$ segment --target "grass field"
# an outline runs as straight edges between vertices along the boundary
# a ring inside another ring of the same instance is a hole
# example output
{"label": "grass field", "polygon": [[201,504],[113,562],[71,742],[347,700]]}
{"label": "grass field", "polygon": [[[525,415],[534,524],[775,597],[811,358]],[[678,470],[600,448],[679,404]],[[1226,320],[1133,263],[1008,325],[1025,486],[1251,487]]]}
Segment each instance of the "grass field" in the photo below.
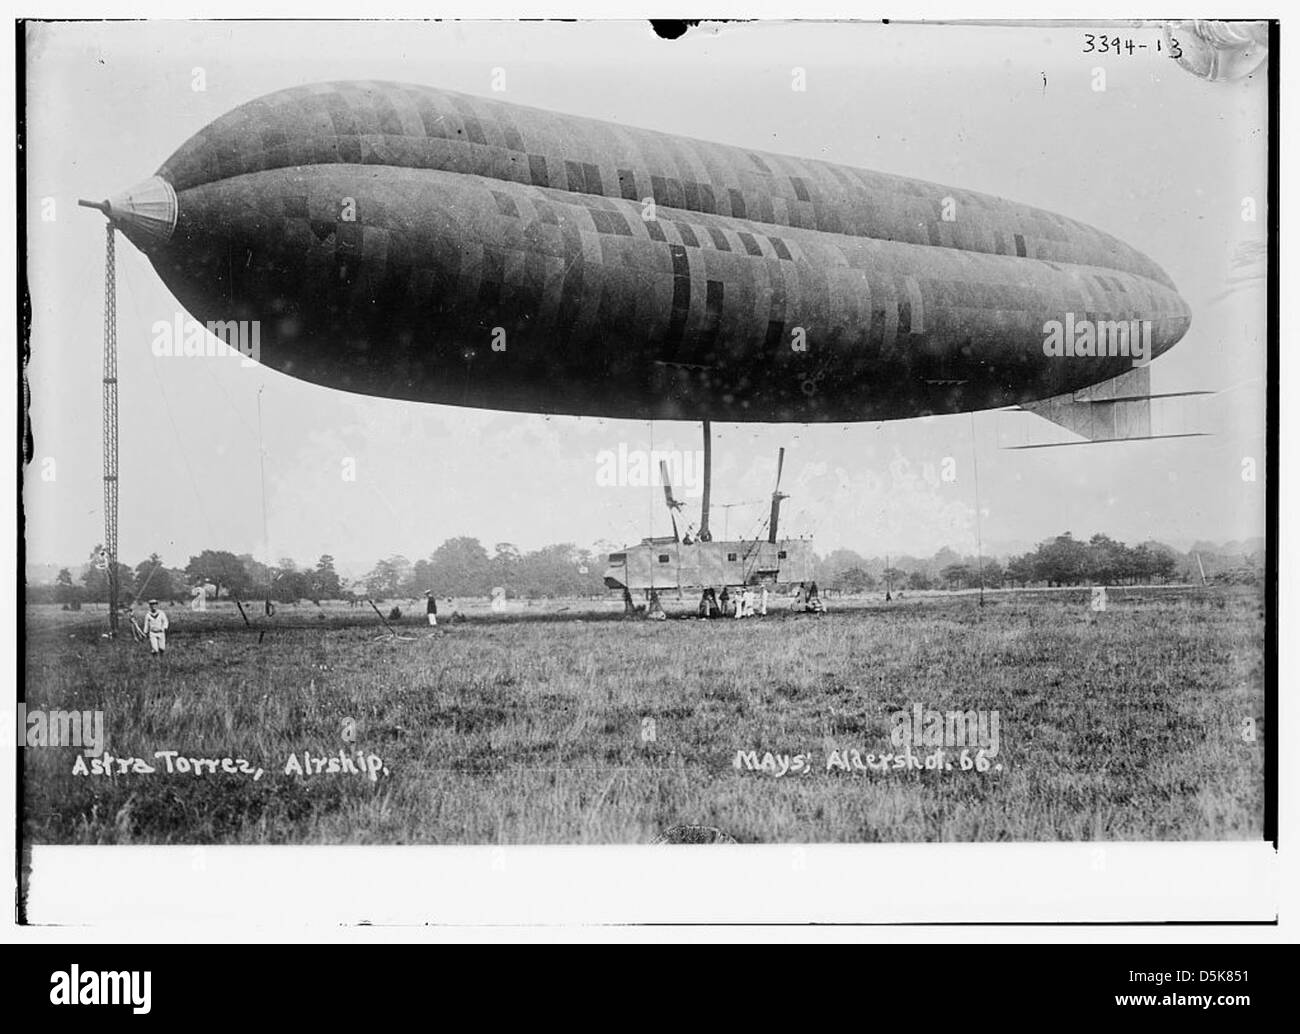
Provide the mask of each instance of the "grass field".
{"label": "grass field", "polygon": [[[153,773],[75,774],[76,747],[25,749],[25,835],[33,843],[645,843],[677,823],[716,827],[740,842],[1165,839],[1247,839],[1262,835],[1264,766],[1262,597],[1245,589],[1112,590],[1106,612],[1090,613],[1086,591],[991,594],[982,608],[973,597],[938,594],[899,601],[835,600],[824,617],[778,613],[748,621],[624,621],[617,601],[550,603],[502,615],[458,604],[468,617],[430,636],[416,616],[403,619],[390,638],[369,609],[284,607],[262,636],[225,606],[202,615],[174,609],[167,659],[159,665],[137,644],[104,640],[105,615],[28,608],[26,708],[103,710],[108,753],[145,759]],[[919,703],[926,708],[999,711],[998,771],[826,768],[831,752],[890,753],[891,714]],[[238,771],[168,772],[158,750],[186,757],[245,759],[262,777]],[[362,772],[285,773],[289,755],[337,756],[362,756]],[[781,775],[736,765],[738,751],[806,756],[806,771]],[[355,720],[355,741],[344,742],[344,719]],[[364,769],[371,757],[380,759],[373,781]]]}

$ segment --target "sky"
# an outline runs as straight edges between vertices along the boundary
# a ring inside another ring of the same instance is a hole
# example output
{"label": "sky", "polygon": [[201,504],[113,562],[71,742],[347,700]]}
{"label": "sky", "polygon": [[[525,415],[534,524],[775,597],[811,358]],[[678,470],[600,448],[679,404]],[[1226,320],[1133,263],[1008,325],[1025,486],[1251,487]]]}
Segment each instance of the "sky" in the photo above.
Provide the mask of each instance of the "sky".
{"label": "sky", "polygon": [[[668,42],[640,21],[570,23],[64,23],[30,27],[27,64],[28,273],[33,313],[31,384],[35,458],[24,481],[28,564],[80,564],[103,539],[100,420],[104,219],[75,200],[104,198],[148,178],[187,138],[233,107],[278,89],[328,79],[383,79],[425,84],[619,123],[911,176],[1029,203],[1094,225],[1135,246],[1169,273],[1193,313],[1188,336],[1151,366],[1154,392],[1209,390],[1209,396],[1153,404],[1155,433],[1208,432],[1207,437],[1019,451],[1007,446],[1071,440],[1070,434],[1027,413],[998,411],[901,421],[819,425],[713,424],[713,501],[740,504],[713,514],[714,534],[754,535],[765,517],[779,448],[785,447],[783,530],[813,537],[819,551],[929,555],[945,545],[963,553],[1020,551],[1051,535],[1104,532],[1124,541],[1235,541],[1264,535],[1267,84],[1262,74],[1234,82],[1204,82],[1154,50],[1158,27],[1109,29],[1149,48],[1107,57],[1084,53],[1084,27],[752,23],[704,26]],[[699,450],[699,424],[524,415],[367,398],[307,384],[229,355],[184,359],[153,356],[151,326],[181,310],[143,256],[119,235],[117,272],[121,447],[120,558],[132,564],[154,551],[176,567],[205,547],[309,563],[323,553],[360,565],[397,552],[416,560],[456,534],[530,549],[554,542],[613,546],[672,531],[659,489],[601,483],[602,454],[620,449]],[[1255,199],[1257,221],[1242,220],[1243,198]],[[491,91],[494,69],[505,69],[505,93]],[[793,68],[804,69],[806,91],[791,90]],[[1105,68],[1106,90],[1093,90],[1095,68]]]}

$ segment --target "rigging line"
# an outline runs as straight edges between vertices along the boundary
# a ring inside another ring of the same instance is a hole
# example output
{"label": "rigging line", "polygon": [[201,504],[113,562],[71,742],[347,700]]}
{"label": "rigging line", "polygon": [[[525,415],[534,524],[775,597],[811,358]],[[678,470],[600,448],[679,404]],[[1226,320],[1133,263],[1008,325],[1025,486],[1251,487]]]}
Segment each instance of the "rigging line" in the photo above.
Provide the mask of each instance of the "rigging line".
{"label": "rigging line", "polygon": [[807,511],[807,507],[803,507],[791,517],[787,518],[787,523],[797,528],[800,526],[800,522],[806,520]]}
{"label": "rigging line", "polygon": [[263,548],[269,575],[271,560],[265,474],[265,454],[262,415],[262,393],[264,389],[264,384],[258,387],[257,398],[257,430],[258,438],[263,540]]}
{"label": "rigging line", "polygon": [[142,583],[138,585],[132,600],[132,607],[134,607],[138,602],[154,576],[163,563],[161,557],[154,565],[148,576]]}
{"label": "rigging line", "polygon": [[226,400],[230,410],[251,436],[256,436],[258,433],[235,404],[229,393],[212,371],[205,363],[202,368],[209,381],[218,389]]}
{"label": "rigging line", "polygon": [[[195,475],[186,451],[182,446],[178,449],[184,466],[202,518],[208,530],[210,537],[215,540],[215,529],[211,522],[201,494],[198,488],[198,480]],[[179,444],[182,440],[175,421],[165,389],[156,369],[150,364],[163,402],[165,414],[173,433],[173,438]]]}
{"label": "rigging line", "polygon": [[[257,430],[251,425],[241,409],[235,404],[229,392],[221,382],[214,374],[212,368],[206,363],[198,364],[208,379],[222,395],[225,400],[230,411],[238,421],[248,432],[251,437],[257,437]],[[131,297],[132,306],[137,316],[143,320],[140,304],[128,280],[125,281],[127,292]],[[239,356],[239,352],[229,349],[232,355]]]}
{"label": "rigging line", "polygon": [[[183,440],[177,427],[163,383],[155,363],[151,362],[148,365],[154,377],[164,408],[165,413],[189,480],[202,519],[207,527],[210,537],[215,539],[215,531],[198,488],[197,479],[190,464],[188,455],[182,444]],[[138,317],[142,316],[136,296],[130,286],[130,280],[125,280],[126,294],[130,298],[132,307]]]}
{"label": "rigging line", "polygon": [[[653,517],[655,502],[655,495],[653,491],[647,495],[647,536],[652,539],[654,530],[653,525]],[[648,460],[653,457],[654,450],[653,445],[653,420],[647,420],[647,428],[650,456]],[[649,569],[650,590],[654,592],[655,586],[654,580],[655,570],[654,555],[652,554]],[[648,479],[652,484],[654,479],[652,475]]]}
{"label": "rigging line", "polygon": [[980,606],[984,605],[984,588],[982,554],[981,520],[978,481],[977,445],[975,431],[975,413],[971,410],[970,415],[971,429],[972,457],[975,503],[975,522],[977,542],[977,556],[980,590]]}

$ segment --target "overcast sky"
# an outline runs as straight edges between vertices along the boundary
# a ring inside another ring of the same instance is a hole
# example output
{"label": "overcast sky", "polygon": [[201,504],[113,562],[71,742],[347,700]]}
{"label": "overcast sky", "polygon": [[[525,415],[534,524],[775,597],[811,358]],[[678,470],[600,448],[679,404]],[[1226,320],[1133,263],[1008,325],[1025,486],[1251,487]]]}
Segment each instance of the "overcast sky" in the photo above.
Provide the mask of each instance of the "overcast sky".
{"label": "overcast sky", "polygon": [[[715,425],[714,501],[763,501],[771,490],[777,447],[786,446],[786,531],[870,554],[975,550],[976,479],[985,550],[1015,549],[1066,530],[1085,536],[1101,530],[1127,541],[1235,540],[1264,534],[1266,82],[1205,83],[1154,51],[1158,28],[1117,30],[1151,46],[1130,56],[1086,55],[1082,28],[755,24],[702,28],[669,43],[638,21],[571,24],[59,24],[31,28],[28,57],[28,266],[34,313],[31,378],[36,457],[25,482],[29,562],[80,563],[103,537],[100,427],[103,218],[74,201],[111,195],[148,177],[188,138],[228,109],[277,89],[328,79],[384,79],[419,83],[674,133],[876,169],[1000,195],[1084,220],[1129,242],[1166,269],[1193,311],[1191,332],[1151,369],[1154,391],[1212,389],[1213,398],[1155,405],[1155,431],[1212,431],[1213,437],[1024,451],[1004,447],[1071,437],[1033,415],[1005,412],[853,425]],[[145,259],[119,236],[118,287],[121,412],[121,558],[133,564],[154,549],[176,566],[204,547],[309,561],[326,552],[353,563],[400,552],[415,560],[455,534],[530,548],[553,542],[628,542],[670,530],[661,494],[648,488],[599,486],[597,455],[608,448],[699,448],[699,425],[519,415],[364,398],[304,383],[230,357],[176,360],[152,356],[150,326],[180,309]],[[733,536],[757,531],[766,502],[732,508],[725,519]],[[267,534],[259,469],[258,391],[265,453]],[[1242,222],[1242,197],[1258,199],[1258,222]],[[806,69],[807,92],[790,90],[792,67]],[[1258,481],[1242,481],[1242,458],[1258,460]],[[506,93],[491,93],[492,69],[506,69]],[[1095,67],[1107,69],[1105,93],[1090,88]],[[206,91],[191,90],[194,67],[204,68]],[[55,220],[42,221],[42,199],[55,199]],[[955,461],[956,480],[939,479],[945,458]],[[343,459],[355,460],[356,481],[342,479]]]}

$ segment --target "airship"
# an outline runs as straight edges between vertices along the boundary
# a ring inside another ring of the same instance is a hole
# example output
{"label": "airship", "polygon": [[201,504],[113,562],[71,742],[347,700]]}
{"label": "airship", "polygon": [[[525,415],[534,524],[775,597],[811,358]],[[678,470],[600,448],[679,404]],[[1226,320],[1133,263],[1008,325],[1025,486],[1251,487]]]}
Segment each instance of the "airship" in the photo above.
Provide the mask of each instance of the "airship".
{"label": "airship", "polygon": [[[1164,270],[1131,246],[1075,219],[981,193],[828,162],[715,143],[417,85],[369,81],[314,84],[276,92],[236,108],[196,133],[139,186],[95,204],[143,254],[191,317],[209,326],[256,325],[262,365],[317,385],[386,398],[511,411],[615,418],[702,421],[709,421],[782,423],[879,421],[1007,407],[1028,408],[1092,440],[1150,437],[1148,363],[1180,341],[1191,322],[1188,308]],[[707,470],[698,541],[709,543]]]}

